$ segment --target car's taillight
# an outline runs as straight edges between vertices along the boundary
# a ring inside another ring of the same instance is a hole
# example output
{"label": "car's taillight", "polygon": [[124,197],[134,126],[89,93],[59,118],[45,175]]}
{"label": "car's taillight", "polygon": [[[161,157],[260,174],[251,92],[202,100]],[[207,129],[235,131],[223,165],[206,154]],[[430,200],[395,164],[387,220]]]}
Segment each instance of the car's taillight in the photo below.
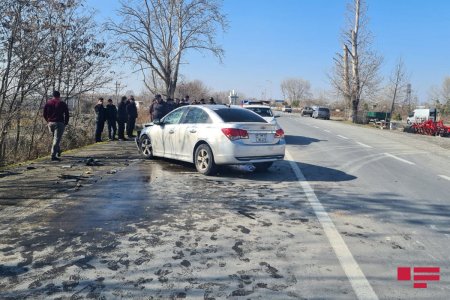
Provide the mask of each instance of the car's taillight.
{"label": "car's taillight", "polygon": [[284,131],[280,128],[281,129],[277,129],[275,133],[275,137],[278,138],[283,138],[284,136]]}
{"label": "car's taillight", "polygon": [[243,139],[247,139],[249,138],[248,133],[246,130],[234,128],[222,128],[222,131],[228,139],[233,140]]}

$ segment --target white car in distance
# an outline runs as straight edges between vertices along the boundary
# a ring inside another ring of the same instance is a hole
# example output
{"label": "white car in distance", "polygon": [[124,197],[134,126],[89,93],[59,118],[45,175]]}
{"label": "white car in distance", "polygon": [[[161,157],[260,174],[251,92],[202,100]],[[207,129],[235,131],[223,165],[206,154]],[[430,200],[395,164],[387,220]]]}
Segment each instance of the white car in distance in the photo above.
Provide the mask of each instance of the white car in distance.
{"label": "white car in distance", "polygon": [[281,116],[279,115],[275,115],[272,110],[270,106],[262,105],[254,105],[250,104],[246,105],[244,103],[243,107],[256,113],[269,123],[277,126],[277,128],[281,128],[278,123],[276,119],[277,118]]}

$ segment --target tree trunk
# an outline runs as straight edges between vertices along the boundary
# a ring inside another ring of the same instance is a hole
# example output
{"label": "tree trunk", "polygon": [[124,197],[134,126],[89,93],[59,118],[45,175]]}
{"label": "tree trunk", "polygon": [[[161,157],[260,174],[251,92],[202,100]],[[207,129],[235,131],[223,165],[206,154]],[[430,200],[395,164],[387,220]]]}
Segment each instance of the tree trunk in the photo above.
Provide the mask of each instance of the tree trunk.
{"label": "tree trunk", "polygon": [[352,68],[353,84],[352,99],[353,97],[352,104],[352,122],[355,123],[357,122],[357,116],[360,99],[361,92],[359,68],[358,42],[359,21],[360,11],[360,0],[355,0],[355,25],[354,29],[351,34],[352,48]]}

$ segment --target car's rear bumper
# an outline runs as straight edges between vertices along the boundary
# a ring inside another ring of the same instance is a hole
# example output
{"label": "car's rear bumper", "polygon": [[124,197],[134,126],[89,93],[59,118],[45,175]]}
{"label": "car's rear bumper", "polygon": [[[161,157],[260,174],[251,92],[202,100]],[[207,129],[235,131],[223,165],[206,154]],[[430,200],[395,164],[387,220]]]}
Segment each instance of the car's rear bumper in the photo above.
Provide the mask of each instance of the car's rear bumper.
{"label": "car's rear bumper", "polygon": [[220,150],[213,149],[215,163],[220,165],[231,164],[243,164],[250,163],[267,162],[281,160],[285,157],[285,143],[284,139],[279,141],[279,143],[272,145],[244,145],[237,143],[228,143],[225,145],[221,145]]}

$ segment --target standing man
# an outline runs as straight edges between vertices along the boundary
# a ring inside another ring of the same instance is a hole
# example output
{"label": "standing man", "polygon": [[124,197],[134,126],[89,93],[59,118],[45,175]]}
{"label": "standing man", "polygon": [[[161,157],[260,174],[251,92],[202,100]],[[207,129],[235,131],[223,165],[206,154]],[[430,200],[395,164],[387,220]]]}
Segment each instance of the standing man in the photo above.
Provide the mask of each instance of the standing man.
{"label": "standing man", "polygon": [[133,132],[135,125],[136,120],[138,116],[137,107],[135,101],[134,96],[130,96],[130,98],[127,103],[126,107],[127,117],[127,134],[128,138],[134,138]]}
{"label": "standing man", "polygon": [[106,109],[103,105],[103,103],[104,99],[100,97],[96,106],[94,107],[96,115],[96,125],[95,138],[95,142],[101,142],[102,133],[104,128],[104,124],[106,120]]}
{"label": "standing man", "polygon": [[127,100],[126,96],[122,96],[120,103],[118,105],[117,121],[118,125],[118,139],[121,140],[126,140],[124,135],[125,129],[125,125],[127,121],[127,112],[126,110]]}
{"label": "standing man", "polygon": [[68,125],[69,117],[69,112],[67,104],[60,99],[60,91],[53,91],[53,98],[47,101],[43,113],[49,129],[53,136],[53,140],[51,150],[51,161],[60,161],[61,151],[60,144],[65,127]]}
{"label": "standing man", "polygon": [[151,121],[159,120],[165,116],[167,111],[166,104],[163,100],[161,96],[162,95],[157,94],[155,97],[155,100],[150,107],[150,109],[149,109]]}
{"label": "standing man", "polygon": [[116,124],[118,111],[116,107],[113,103],[112,99],[108,99],[107,102],[106,110],[107,122],[109,139],[110,141],[114,141],[115,139],[117,128]]}

